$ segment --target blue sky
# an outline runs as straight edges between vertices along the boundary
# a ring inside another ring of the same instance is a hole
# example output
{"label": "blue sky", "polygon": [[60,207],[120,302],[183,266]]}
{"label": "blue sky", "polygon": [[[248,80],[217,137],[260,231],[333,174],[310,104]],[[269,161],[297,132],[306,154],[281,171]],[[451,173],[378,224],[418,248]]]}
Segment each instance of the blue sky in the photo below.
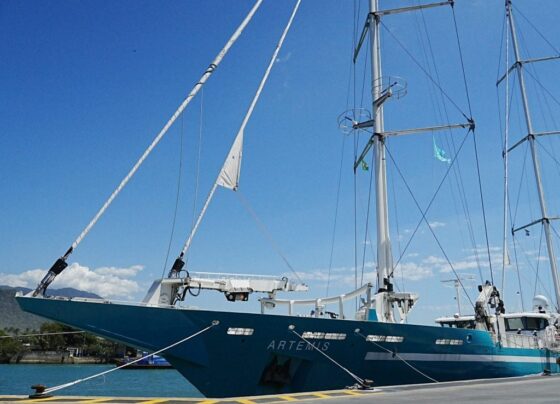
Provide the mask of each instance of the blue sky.
{"label": "blue sky", "polygon": [[[0,284],[35,286],[42,273],[65,251],[158,132],[251,7],[252,1],[170,1],[162,4],[145,1],[92,2],[5,1],[0,4],[0,209]],[[240,192],[250,203],[294,267],[310,285],[314,296],[324,295],[329,264],[339,169],[344,141],[342,185],[332,266],[331,294],[347,292],[353,285],[354,249],[352,167],[352,136],[345,138],[337,127],[336,116],[352,106],[353,99],[367,108],[370,100],[362,90],[365,51],[355,68],[356,94],[348,90],[353,26],[353,1],[304,1],[246,133]],[[52,286],[71,285],[117,298],[141,298],[152,279],[162,276],[176,199],[181,140],[183,145],[183,169],[176,226],[167,270],[186,238],[192,221],[199,132],[202,127],[201,167],[195,211],[199,210],[234,137],[294,3],[267,1],[204,89],[70,259],[73,266]],[[502,199],[502,167],[496,82],[504,11],[502,0],[457,1],[455,6],[477,134],[491,247],[495,266],[501,254]],[[189,268],[194,271],[290,275],[235,193],[219,189],[190,251]],[[471,244],[454,185],[445,184],[427,217],[459,272],[478,276],[474,250],[485,246],[472,143],[469,138],[459,160],[477,244]],[[468,111],[450,10],[446,7],[416,16],[393,16],[384,20],[388,28],[426,67],[420,32],[426,22],[442,86],[463,111]],[[422,294],[414,319],[428,324],[435,316],[455,313],[454,290],[439,282],[454,277],[426,227],[422,225],[403,260],[403,276],[397,271],[398,286],[404,276],[406,289]],[[384,73],[406,78],[409,95],[386,105],[386,129],[398,129],[441,124],[439,93],[385,30]],[[423,207],[427,204],[448,166],[434,159],[430,134],[391,140],[388,146]],[[418,222],[419,214],[390,163],[391,206],[398,202],[391,215],[393,250],[396,257]],[[525,0],[514,3],[554,43],[560,37],[556,20],[560,6],[554,1],[540,1],[538,9]],[[361,268],[369,172],[358,172],[359,263]],[[516,18],[534,57],[552,54],[550,49],[519,14]],[[520,198],[519,224],[535,217],[536,200]],[[539,73],[549,92],[559,94],[554,78],[554,61]],[[436,134],[436,141],[451,154],[451,137],[458,145],[466,133]],[[527,255],[540,256],[538,228],[525,239]],[[558,172],[552,159],[545,156],[542,163],[553,168],[545,182],[552,195]],[[519,139],[519,103],[513,102],[512,138]],[[366,241],[366,274],[371,281],[375,257]],[[543,120],[550,128],[555,122],[546,115],[557,110],[540,100]],[[525,298],[527,304],[533,291],[534,276],[526,263],[524,276],[530,291]],[[450,123],[464,121],[458,111],[447,103]],[[510,288],[510,308],[518,308],[517,289]],[[214,296],[216,308],[231,308],[222,297]],[[364,22],[366,3],[362,1],[358,31]],[[541,267],[543,282],[550,292],[547,270]],[[551,199],[551,214],[557,213],[557,200]],[[391,6],[415,3],[395,0]],[[367,134],[361,134],[360,146],[367,140]],[[469,284],[472,299],[476,282]],[[554,145],[545,145],[554,157]],[[526,196],[535,186],[528,182]]]}

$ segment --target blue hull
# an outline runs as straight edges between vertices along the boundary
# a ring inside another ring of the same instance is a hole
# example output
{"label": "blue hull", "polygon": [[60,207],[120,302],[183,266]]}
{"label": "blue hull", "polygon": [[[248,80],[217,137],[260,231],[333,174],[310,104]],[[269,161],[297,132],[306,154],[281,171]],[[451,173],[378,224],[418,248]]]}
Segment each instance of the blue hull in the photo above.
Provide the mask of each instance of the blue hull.
{"label": "blue hull", "polygon": [[[219,325],[192,339],[161,354],[206,397],[228,397],[339,389],[356,383],[349,375],[303,341],[288,328],[292,324],[298,333],[309,332],[346,333],[346,340],[312,340],[313,344],[356,375],[373,380],[376,386],[432,382],[427,377],[440,381],[509,377],[547,372],[560,373],[559,354],[546,349],[502,348],[494,343],[490,334],[484,331],[403,324],[391,324],[367,321],[341,320],[167,308],[146,307],[134,305],[98,302],[18,297],[17,301],[23,310],[117,341],[146,350],[155,351],[172,344],[208,326],[216,319]],[[392,336],[403,337],[402,342],[369,342],[354,332],[358,327],[361,335]],[[227,335],[229,327],[255,329],[251,336]],[[439,345],[434,342],[440,339],[461,340],[463,345]]]}

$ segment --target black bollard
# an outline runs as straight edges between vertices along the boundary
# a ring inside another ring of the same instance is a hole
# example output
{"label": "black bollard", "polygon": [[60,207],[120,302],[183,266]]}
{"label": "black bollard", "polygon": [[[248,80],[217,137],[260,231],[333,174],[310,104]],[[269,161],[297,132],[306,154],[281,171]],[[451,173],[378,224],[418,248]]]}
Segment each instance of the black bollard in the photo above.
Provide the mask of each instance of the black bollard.
{"label": "black bollard", "polygon": [[30,395],[29,396],[30,399],[35,399],[48,398],[52,397],[51,395],[44,393],[46,386],[41,384],[37,384],[32,386],[31,385],[31,389],[35,390],[35,393]]}

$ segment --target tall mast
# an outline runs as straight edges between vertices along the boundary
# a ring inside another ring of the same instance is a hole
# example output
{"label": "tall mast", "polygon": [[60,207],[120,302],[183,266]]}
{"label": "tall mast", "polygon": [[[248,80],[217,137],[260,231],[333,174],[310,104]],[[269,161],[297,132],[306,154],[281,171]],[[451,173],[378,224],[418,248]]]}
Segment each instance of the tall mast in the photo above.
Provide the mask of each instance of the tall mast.
{"label": "tall mast", "polygon": [[[386,80],[382,78],[380,39],[380,19],[384,16],[404,13],[443,6],[453,6],[453,0],[449,0],[392,9],[380,10],[378,6],[379,0],[369,0],[369,13],[359,40],[354,52],[354,64],[368,33],[370,38],[371,68],[372,119],[362,122],[352,121],[352,129],[373,128],[373,133],[363,150],[354,163],[354,172],[359,167],[373,146],[375,150],[375,173],[377,244],[377,275],[378,291],[374,297],[369,303],[374,304],[368,308],[375,311],[375,317],[381,322],[394,322],[398,319],[394,315],[397,309],[400,319],[397,321],[403,322],[418,298],[416,294],[404,292],[395,293],[390,281],[393,271],[393,261],[389,230],[387,183],[386,166],[386,139],[390,136],[398,136],[462,128],[474,129],[474,121],[470,119],[464,123],[386,131],[384,127],[383,104],[392,97],[399,98],[406,95],[406,83],[401,79],[394,77]],[[344,116],[344,126],[348,117]]]}
{"label": "tall mast", "polygon": [[375,175],[376,197],[377,253],[377,277],[379,289],[386,289],[388,282],[388,275],[392,269],[392,255],[389,231],[386,168],[384,128],[383,115],[383,107],[380,101],[382,86],[380,36],[379,28],[380,20],[376,13],[378,10],[378,0],[370,0],[370,15],[372,20],[369,26],[370,31],[371,61],[372,98],[373,100],[372,107],[374,122],[374,135],[373,143],[375,151]]}
{"label": "tall mast", "polygon": [[512,11],[512,7],[511,0],[506,0],[506,12],[509,20],[510,30],[515,59],[515,67],[518,77],[527,130],[527,140],[529,143],[540,205],[542,218],[541,219],[543,225],[547,247],[555,293],[556,301],[556,309],[560,310],[560,285],[558,279],[557,264],[550,228],[550,220],[547,213],[546,203],[544,195],[544,190],[541,178],[540,165],[536,145],[535,138],[526,90],[523,71],[523,61],[520,56]]}

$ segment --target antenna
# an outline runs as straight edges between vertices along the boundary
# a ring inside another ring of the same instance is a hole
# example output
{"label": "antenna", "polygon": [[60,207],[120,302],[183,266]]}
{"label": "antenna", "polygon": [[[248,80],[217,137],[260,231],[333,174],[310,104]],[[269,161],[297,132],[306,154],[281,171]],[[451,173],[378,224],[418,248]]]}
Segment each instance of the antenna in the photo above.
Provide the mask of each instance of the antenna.
{"label": "antenna", "polygon": [[444,284],[453,283],[453,287],[455,288],[456,294],[456,299],[458,307],[458,314],[461,315],[461,309],[460,292],[461,282],[459,281],[471,281],[475,280],[475,276],[471,274],[467,274],[467,275],[451,279],[441,280],[440,282]]}

